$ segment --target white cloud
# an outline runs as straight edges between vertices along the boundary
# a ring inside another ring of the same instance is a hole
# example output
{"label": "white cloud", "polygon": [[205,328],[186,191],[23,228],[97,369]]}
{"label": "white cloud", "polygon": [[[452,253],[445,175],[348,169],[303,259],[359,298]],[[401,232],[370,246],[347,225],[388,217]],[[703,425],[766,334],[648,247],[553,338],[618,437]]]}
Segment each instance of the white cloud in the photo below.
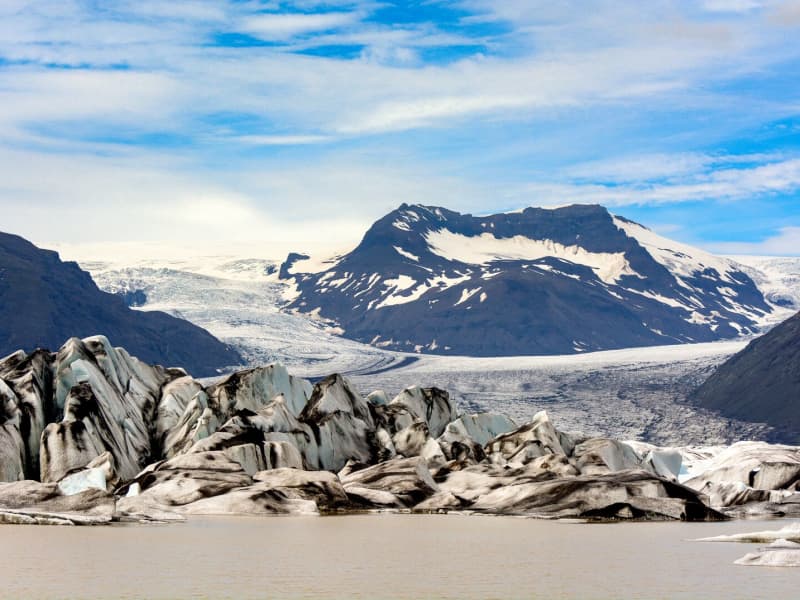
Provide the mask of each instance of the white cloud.
{"label": "white cloud", "polygon": [[[182,94],[158,100],[163,112],[182,116],[206,113],[246,112],[283,125],[281,135],[302,135],[306,132],[365,134],[447,125],[469,118],[528,118],[552,107],[585,107],[630,102],[690,102],[692,86],[720,77],[722,64],[741,69],[743,55],[757,51],[765,40],[747,23],[725,23],[724,35],[717,35],[719,24],[658,22],[659,11],[634,13],[619,7],[601,4],[602,11],[590,19],[582,10],[570,16],[568,11],[536,5],[528,10],[522,1],[491,7],[501,15],[519,12],[522,25],[532,19],[546,29],[534,33],[541,49],[535,53],[515,53],[506,58],[471,57],[446,65],[418,68],[418,49],[439,45],[466,44],[471,40],[426,26],[392,28],[360,22],[366,13],[361,10],[318,13],[252,13],[241,8],[247,4],[229,3],[208,14],[197,4],[185,5],[186,19],[150,19],[154,4],[147,3],[138,14],[135,3],[127,5],[129,13],[148,18],[130,21],[90,18],[73,8],[55,29],[47,18],[29,12],[0,21],[0,54],[12,60],[54,62],[81,65],[127,64],[142,77],[160,78],[164,87],[182,88]],[[143,92],[140,84],[121,75],[96,75],[107,84],[91,91],[86,113],[106,96],[111,107],[120,101],[123,93],[135,100]],[[239,29],[267,39],[289,41],[288,48],[216,48],[206,45],[214,33]],[[315,45],[366,44],[359,60],[347,61],[290,54],[286,51]],[[60,75],[42,68],[41,80],[54,80],[31,92],[42,98],[63,97],[67,103],[83,103],[87,94],[58,82]],[[58,102],[26,113],[37,122],[60,118]],[[197,125],[185,119],[171,122],[191,137]],[[23,97],[1,101],[0,108],[25,104]],[[602,34],[612,22],[616,37],[610,40]],[[500,45],[505,41],[479,38],[472,42]],[[567,39],[580,39],[583,46],[563,45]],[[153,126],[146,118],[141,120],[141,127]],[[346,28],[335,33],[317,33]]]}
{"label": "white cloud", "polygon": [[[664,167],[660,172],[652,157],[644,159],[642,176],[636,179],[635,172],[638,162],[635,158],[629,163],[608,163],[613,169],[604,169],[605,165],[597,163],[571,169],[571,173],[586,177],[593,173],[609,173],[623,183],[618,184],[537,182],[525,186],[525,191],[544,205],[559,205],[566,202],[597,203],[612,206],[659,204],[705,200],[742,200],[773,193],[790,193],[800,190],[800,159],[792,158],[775,162],[740,168],[717,168],[713,170],[705,170],[714,159],[701,155],[680,155],[676,157],[662,157]],[[652,182],[646,177],[669,175],[673,180]],[[736,162],[729,156],[727,162]]]}
{"label": "white cloud", "polygon": [[238,142],[256,146],[304,145],[324,143],[332,140],[331,136],[311,135],[245,135],[235,137],[234,140]]}
{"label": "white cloud", "polygon": [[581,163],[565,169],[564,174],[569,177],[580,180],[624,182],[641,181],[689,175],[703,171],[710,163],[712,159],[708,155],[700,153],[688,153],[670,154],[663,153],[659,154],[642,154],[611,158]]}
{"label": "white cloud", "polygon": [[373,111],[350,122],[343,123],[338,129],[343,133],[374,133],[392,131],[400,131],[418,127],[441,124],[442,120],[474,115],[484,114],[503,109],[518,109],[534,102],[533,98],[493,95],[480,95],[476,96],[455,96],[421,99],[404,102],[390,102],[377,107]]}
{"label": "white cloud", "polygon": [[437,202],[458,208],[476,206],[489,192],[416,166],[397,163],[390,165],[356,155],[304,165],[279,165],[254,160],[223,173],[213,170],[202,171],[184,160],[164,155],[133,152],[127,155],[95,156],[80,153],[41,155],[26,151],[0,150],[0,214],[4,214],[3,229],[42,243],[169,241],[176,244],[201,242],[212,246],[234,241],[263,241],[267,250],[277,257],[287,250],[354,247],[370,223],[403,202]]}
{"label": "white cloud", "polygon": [[771,3],[771,10],[769,14],[770,20],[776,24],[785,27],[791,27],[800,25],[800,1],[796,0],[777,0]]}
{"label": "white cloud", "polygon": [[745,13],[762,7],[765,2],[758,0],[704,0],[702,4],[705,9],[712,12],[722,12]]}
{"label": "white cloud", "polygon": [[260,14],[247,17],[239,22],[237,29],[265,40],[285,40],[297,35],[340,28],[357,22],[360,18],[360,13],[354,12],[332,12],[326,13],[307,14],[303,13],[287,14],[283,13],[275,14]]}
{"label": "white cloud", "polygon": [[800,256],[800,227],[784,227],[775,235],[758,242],[715,243],[709,246],[710,250],[719,254],[739,255],[790,256]]}
{"label": "white cloud", "polygon": [[185,87],[177,80],[164,73],[115,70],[68,69],[51,72],[38,70],[27,67],[19,67],[6,70],[5,84],[0,90],[0,121],[22,126],[28,123],[42,125],[52,122],[85,119],[100,124],[104,121],[117,122],[124,120],[152,125],[149,120],[159,116],[168,117],[180,110],[191,94],[191,90]]}
{"label": "white cloud", "polygon": [[[646,114],[702,107],[712,121],[723,108],[745,100],[714,92],[715,85],[750,72],[761,72],[800,53],[791,32],[753,11],[699,15],[696,3],[656,2],[644,6],[611,1],[554,3],[536,0],[471,0],[462,4],[478,12],[472,21],[503,20],[509,32],[477,36],[441,30],[435,23],[384,25],[365,19],[374,6],[366,3],[305,0],[291,10],[326,10],[320,13],[264,13],[281,7],[265,2],[119,2],[103,11],[87,12],[98,3],[6,0],[0,7],[0,57],[20,65],[0,67],[0,195],[8,224],[43,239],[78,238],[90,223],[96,236],[205,236],[209,239],[282,233],[284,224],[306,218],[339,218],[360,227],[405,200],[479,210],[514,201],[580,201],[618,204],[736,198],[797,190],[798,161],[776,156],[737,158],[659,151],[659,139],[630,149],[632,156],[600,160],[539,175],[518,146],[547,154],[535,125],[557,113],[576,128],[610,112]],[[252,47],[215,47],[215,36],[240,31],[278,43]],[[352,60],[294,54],[325,45],[365,46]],[[797,108],[756,98],[751,113],[767,121]],[[426,62],[427,50],[471,44],[484,50]],[[513,164],[488,174],[456,164],[463,158]],[[429,129],[437,155],[422,154],[411,130]],[[172,135],[181,141],[172,148],[135,141]],[[475,122],[494,132],[494,139],[473,138]],[[212,217],[202,220],[187,212],[193,203]],[[514,129],[517,123],[530,127],[524,141]],[[458,140],[460,156],[451,156],[452,140]],[[392,132],[391,142],[370,137]]]}

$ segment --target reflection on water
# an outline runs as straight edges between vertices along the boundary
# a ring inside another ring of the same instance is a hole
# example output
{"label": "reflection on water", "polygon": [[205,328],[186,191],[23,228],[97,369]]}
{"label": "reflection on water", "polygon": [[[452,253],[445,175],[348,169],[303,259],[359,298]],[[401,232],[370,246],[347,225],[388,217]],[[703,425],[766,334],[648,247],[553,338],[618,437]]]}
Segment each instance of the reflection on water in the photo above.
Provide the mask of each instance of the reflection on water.
{"label": "reflection on water", "polygon": [[342,517],[206,518],[175,525],[137,525],[106,527],[64,527],[0,526],[0,553],[4,561],[1,596],[15,598],[71,597],[176,598],[535,598],[571,597],[586,598],[709,598],[794,597],[800,578],[799,570],[734,566],[732,562],[754,548],[746,544],[696,543],[689,539],[720,534],[778,528],[787,522],[669,523],[633,523],[590,525],[504,517],[400,515],[363,515]]}

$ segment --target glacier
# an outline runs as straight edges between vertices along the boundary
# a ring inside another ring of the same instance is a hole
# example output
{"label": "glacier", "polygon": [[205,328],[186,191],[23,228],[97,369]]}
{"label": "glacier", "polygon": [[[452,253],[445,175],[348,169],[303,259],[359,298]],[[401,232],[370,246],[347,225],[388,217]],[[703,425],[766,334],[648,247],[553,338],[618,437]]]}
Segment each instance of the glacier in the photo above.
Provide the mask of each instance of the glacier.
{"label": "glacier", "polygon": [[[562,356],[472,357],[423,354],[386,350],[386,340],[376,338],[373,346],[344,338],[338,325],[322,318],[285,310],[288,283],[278,275],[280,261],[268,256],[266,248],[218,248],[205,254],[196,251],[175,258],[174,252],[160,251],[152,257],[119,254],[113,245],[98,247],[60,247],[63,255],[78,260],[92,275],[102,289],[111,292],[142,290],[148,301],[135,310],[163,310],[196,323],[239,351],[251,366],[279,361],[297,375],[316,380],[334,371],[347,375],[363,393],[382,388],[398,394],[409,380],[421,385],[446,387],[462,409],[476,412],[499,411],[519,420],[527,418],[533,405],[545,407],[558,422],[569,428],[626,439],[642,439],[661,444],[727,443],[746,438],[775,439],[768,425],[727,419],[692,406],[685,397],[714,367],[744,347],[750,337],[718,342],[590,352],[575,343],[584,353]],[[800,273],[800,259],[778,260],[781,275],[769,275],[772,285],[784,295],[793,294],[792,273]],[[484,300],[485,290],[471,295],[463,305]],[[776,308],[770,319],[782,318],[792,310]],[[373,285],[382,285],[378,273],[370,274]]]}
{"label": "glacier", "polygon": [[191,515],[310,515],[366,511],[459,512],[593,520],[661,519],[714,520],[747,516],[800,516],[800,448],[762,443],[663,447],[557,428],[549,413],[537,406],[520,422],[501,414],[467,412],[441,387],[410,386],[392,396],[381,390],[364,396],[350,379],[336,373],[314,383],[292,375],[280,364],[238,371],[212,381],[197,381],[180,368],[146,365],[102,336],[69,340],[56,352],[15,353],[1,360],[3,451],[0,455],[0,522],[79,525],[132,521],[179,521]]}

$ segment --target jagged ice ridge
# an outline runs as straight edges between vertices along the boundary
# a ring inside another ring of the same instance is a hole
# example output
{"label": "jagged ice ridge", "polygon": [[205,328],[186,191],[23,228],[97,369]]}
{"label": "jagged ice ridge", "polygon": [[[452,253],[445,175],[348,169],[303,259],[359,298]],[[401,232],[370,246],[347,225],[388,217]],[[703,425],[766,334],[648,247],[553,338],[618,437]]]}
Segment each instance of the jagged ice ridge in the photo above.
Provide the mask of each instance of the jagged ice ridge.
{"label": "jagged ice ridge", "polygon": [[123,520],[179,520],[195,514],[317,514],[366,510],[449,511],[523,515],[544,518],[708,520],[755,514],[799,514],[800,448],[752,442],[713,448],[668,448],[559,431],[543,411],[521,426],[501,414],[459,414],[446,391],[435,388],[410,387],[391,399],[379,390],[363,398],[347,379],[335,374],[314,385],[290,375],[280,364],[237,372],[206,386],[182,370],[146,365],[101,336],[70,340],[57,352],[14,353],[0,362],[0,476],[0,522],[51,524],[95,524]]}

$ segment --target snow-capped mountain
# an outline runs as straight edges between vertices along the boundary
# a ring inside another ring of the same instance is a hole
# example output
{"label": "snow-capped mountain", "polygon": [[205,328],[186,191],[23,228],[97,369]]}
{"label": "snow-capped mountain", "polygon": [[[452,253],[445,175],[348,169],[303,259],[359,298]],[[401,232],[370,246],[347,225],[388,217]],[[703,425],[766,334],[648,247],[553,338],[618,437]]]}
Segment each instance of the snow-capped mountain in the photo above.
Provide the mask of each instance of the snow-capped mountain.
{"label": "snow-capped mountain", "polygon": [[527,208],[521,211],[478,217],[436,207],[404,205],[377,221],[351,253],[326,261],[316,261],[304,255],[292,254],[280,269],[280,277],[295,287],[289,308],[329,319],[342,328],[346,337],[393,350],[484,356],[567,353],[615,348],[718,340],[757,332],[776,307],[768,303],[750,276],[735,262],[662,237],[643,226],[594,205],[574,205],[555,209]]}

